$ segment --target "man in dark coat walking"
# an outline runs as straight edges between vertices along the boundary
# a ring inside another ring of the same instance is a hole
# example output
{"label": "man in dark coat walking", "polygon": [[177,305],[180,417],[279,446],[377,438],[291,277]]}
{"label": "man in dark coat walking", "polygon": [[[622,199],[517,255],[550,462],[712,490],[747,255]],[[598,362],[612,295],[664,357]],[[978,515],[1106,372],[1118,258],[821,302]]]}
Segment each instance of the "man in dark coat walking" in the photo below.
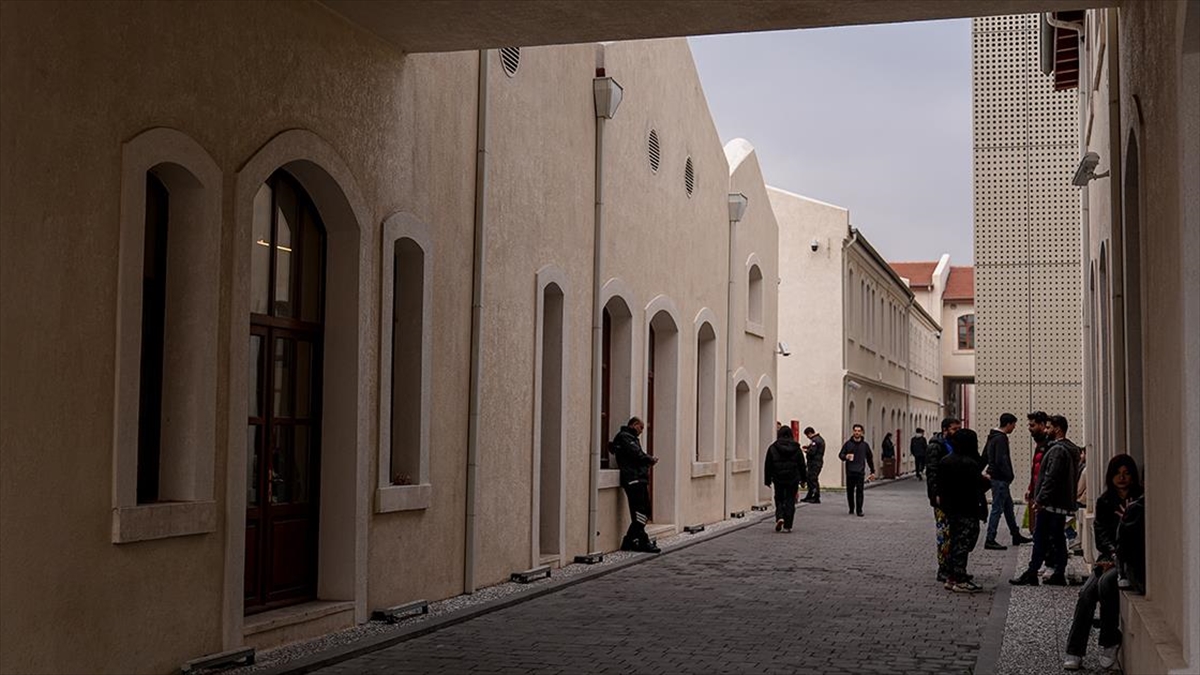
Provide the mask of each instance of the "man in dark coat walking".
{"label": "man in dark coat walking", "polygon": [[[875,480],[875,469],[871,447],[865,440],[863,435],[864,429],[861,424],[854,424],[852,428],[852,436],[843,445],[838,456],[845,464],[847,497],[849,508],[849,513],[864,516],[863,508],[864,492],[864,480]],[[865,477],[866,470],[869,466],[870,472],[869,477]]]}
{"label": "man in dark coat walking", "polygon": [[765,485],[774,487],[775,514],[776,520],[775,528],[777,532],[782,531],[791,532],[793,525],[796,505],[795,498],[800,485],[805,479],[807,470],[803,451],[793,438],[791,426],[780,426],[777,439],[768,449],[764,469],[764,481]]}
{"label": "man in dark coat walking", "polygon": [[925,468],[928,443],[924,435],[924,430],[921,428],[917,428],[914,435],[910,441],[910,453],[914,459],[916,478],[921,481]]}
{"label": "man in dark coat walking", "polygon": [[823,461],[825,450],[825,440],[816,432],[813,427],[809,426],[803,432],[809,441],[809,445],[803,446],[806,454],[807,466],[807,495],[800,501],[816,504],[820,504],[820,493],[819,476],[823,467]]}
{"label": "man in dark coat walking", "polygon": [[642,449],[639,438],[644,429],[644,424],[638,417],[632,417],[627,424],[618,431],[611,444],[611,450],[616,458],[620,473],[620,483],[626,494],[630,512],[631,522],[622,542],[621,550],[657,553],[661,550],[649,540],[645,527],[650,514],[649,473],[650,467],[657,463],[658,459],[649,455]]}

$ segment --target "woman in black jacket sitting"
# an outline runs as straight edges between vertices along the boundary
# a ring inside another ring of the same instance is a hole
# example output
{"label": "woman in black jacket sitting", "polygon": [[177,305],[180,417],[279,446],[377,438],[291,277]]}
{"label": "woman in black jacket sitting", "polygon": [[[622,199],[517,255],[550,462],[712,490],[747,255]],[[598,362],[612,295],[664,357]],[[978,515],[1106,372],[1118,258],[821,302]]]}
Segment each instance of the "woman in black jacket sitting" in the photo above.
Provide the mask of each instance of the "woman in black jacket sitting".
{"label": "woman in black jacket sitting", "polygon": [[1101,649],[1100,665],[1108,669],[1115,663],[1117,651],[1121,641],[1119,621],[1118,563],[1133,563],[1120,558],[1120,551],[1132,551],[1134,542],[1125,540],[1129,538],[1128,528],[1121,526],[1127,511],[1136,511],[1143,494],[1136,463],[1128,454],[1118,454],[1110,460],[1106,473],[1104,493],[1096,500],[1094,527],[1094,543],[1099,555],[1092,575],[1080,591],[1068,640],[1064,669],[1075,670],[1081,668],[1096,607],[1100,604],[1100,631],[1098,643]]}

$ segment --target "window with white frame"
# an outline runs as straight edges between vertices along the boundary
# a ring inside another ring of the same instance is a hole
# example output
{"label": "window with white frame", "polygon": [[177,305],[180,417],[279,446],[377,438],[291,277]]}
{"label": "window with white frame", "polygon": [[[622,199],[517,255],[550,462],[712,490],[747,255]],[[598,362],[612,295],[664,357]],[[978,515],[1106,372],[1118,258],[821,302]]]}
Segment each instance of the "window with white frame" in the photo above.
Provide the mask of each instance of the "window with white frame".
{"label": "window with white frame", "polygon": [[957,322],[957,348],[960,350],[974,350],[975,346],[975,314],[966,314],[958,317]]}

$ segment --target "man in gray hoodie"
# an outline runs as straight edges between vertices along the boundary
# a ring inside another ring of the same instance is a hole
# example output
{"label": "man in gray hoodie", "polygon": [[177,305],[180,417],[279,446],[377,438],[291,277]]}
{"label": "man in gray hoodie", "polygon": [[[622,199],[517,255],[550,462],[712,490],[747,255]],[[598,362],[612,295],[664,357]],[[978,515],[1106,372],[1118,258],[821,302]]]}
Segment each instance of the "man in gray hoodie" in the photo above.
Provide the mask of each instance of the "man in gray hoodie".
{"label": "man in gray hoodie", "polygon": [[1014,546],[1033,541],[1021,534],[1014,512],[1014,506],[1010,486],[1014,479],[1009,443],[1009,436],[1015,429],[1017,419],[1015,415],[1006,412],[1001,415],[999,428],[992,429],[987,439],[984,451],[985,470],[990,479],[992,502],[985,543],[985,549],[994,550],[1006,550],[1006,546],[999,544],[996,540],[1000,517],[1003,513]]}

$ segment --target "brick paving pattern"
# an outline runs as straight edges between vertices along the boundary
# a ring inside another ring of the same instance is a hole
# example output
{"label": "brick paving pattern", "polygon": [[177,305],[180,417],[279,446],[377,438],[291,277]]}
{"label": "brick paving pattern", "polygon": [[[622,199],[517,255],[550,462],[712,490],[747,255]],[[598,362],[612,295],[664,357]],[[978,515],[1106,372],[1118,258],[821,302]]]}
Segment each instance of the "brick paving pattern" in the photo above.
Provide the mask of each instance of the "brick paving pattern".
{"label": "brick paving pattern", "polygon": [[636,673],[766,673],[803,671],[826,673],[965,673],[973,671],[992,603],[992,589],[1001,579],[1006,552],[975,551],[970,568],[985,590],[975,594],[951,594],[935,581],[933,520],[922,482],[907,480],[867,491],[864,518],[847,515],[843,494],[830,492],[822,504],[798,508],[796,532],[778,535],[770,520],[697,546],[327,668],[321,673],[556,673],[561,672]]}

